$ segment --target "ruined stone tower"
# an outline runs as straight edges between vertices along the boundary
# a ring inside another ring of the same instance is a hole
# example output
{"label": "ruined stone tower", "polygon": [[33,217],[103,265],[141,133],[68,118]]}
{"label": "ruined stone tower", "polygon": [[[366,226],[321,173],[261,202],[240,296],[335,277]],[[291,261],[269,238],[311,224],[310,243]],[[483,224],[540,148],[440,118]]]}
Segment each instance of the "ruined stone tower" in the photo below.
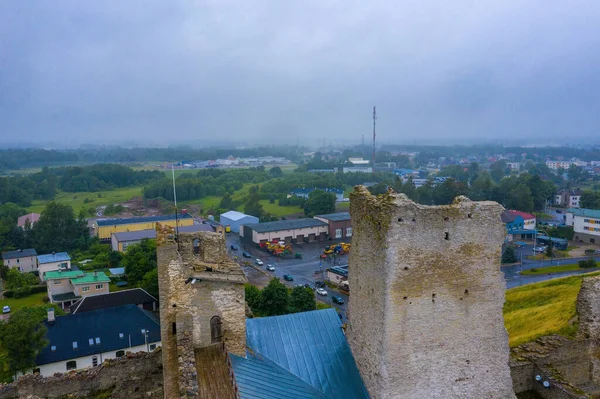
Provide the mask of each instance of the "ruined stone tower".
{"label": "ruined stone tower", "polygon": [[509,367],[509,346],[502,313],[505,296],[505,283],[500,268],[500,249],[505,233],[499,217],[503,209],[497,202],[473,202],[461,196],[450,206],[425,206],[414,203],[402,194],[389,193],[374,197],[363,187],[357,187],[351,195],[350,211],[354,227],[353,246],[349,261],[349,284],[351,288],[347,337],[364,382],[372,398],[440,398],[514,398]]}
{"label": "ruined stone tower", "polygon": [[227,254],[224,235],[216,233],[204,232],[180,234],[176,242],[174,229],[160,224],[157,228],[157,252],[164,387],[165,398],[195,397],[226,398],[232,397],[232,382],[227,370],[226,356],[224,350],[245,357],[245,305],[244,284],[247,280],[239,266],[231,261]]}

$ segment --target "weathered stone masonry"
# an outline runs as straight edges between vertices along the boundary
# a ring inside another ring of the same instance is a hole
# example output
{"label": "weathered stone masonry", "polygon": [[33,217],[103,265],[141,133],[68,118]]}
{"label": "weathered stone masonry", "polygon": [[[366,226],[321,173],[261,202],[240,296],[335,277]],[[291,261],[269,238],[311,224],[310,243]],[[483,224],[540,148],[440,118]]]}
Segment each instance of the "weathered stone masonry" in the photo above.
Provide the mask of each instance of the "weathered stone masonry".
{"label": "weathered stone masonry", "polygon": [[[161,334],[163,354],[163,369],[165,398],[229,397],[229,390],[222,394],[211,392],[207,389],[223,390],[226,384],[234,385],[234,381],[223,381],[210,387],[198,386],[198,380],[204,380],[198,373],[206,370],[196,363],[198,354],[209,353],[212,359],[215,355],[210,351],[198,351],[199,348],[206,348],[218,343],[224,344],[227,351],[241,356],[245,356],[245,311],[244,284],[247,280],[239,266],[231,261],[227,254],[224,236],[216,233],[204,232],[189,234],[179,234],[176,241],[173,229],[165,226],[157,225],[157,248],[160,304]],[[223,380],[228,378],[227,371],[219,374]],[[227,367],[226,354],[223,358],[223,366]]]}
{"label": "weathered stone masonry", "polygon": [[414,203],[402,194],[389,193],[375,197],[362,187],[357,187],[351,195],[350,210],[354,226],[353,247],[349,261],[349,282],[352,289],[349,305],[348,339],[362,376],[372,398],[514,398],[510,373],[508,338],[503,322],[502,309],[504,302],[505,282],[499,267],[500,251],[505,232],[499,217],[504,208],[494,202],[473,202],[461,196],[450,206],[425,206]]}

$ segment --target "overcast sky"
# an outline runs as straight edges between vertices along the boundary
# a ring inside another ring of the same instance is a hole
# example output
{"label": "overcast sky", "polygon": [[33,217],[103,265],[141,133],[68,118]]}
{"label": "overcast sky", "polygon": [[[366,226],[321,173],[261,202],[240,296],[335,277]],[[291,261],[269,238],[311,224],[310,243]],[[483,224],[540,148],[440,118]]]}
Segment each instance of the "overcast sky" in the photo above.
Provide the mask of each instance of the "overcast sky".
{"label": "overcast sky", "polygon": [[32,1],[9,0],[0,2],[0,142],[42,142],[137,141],[141,144],[173,140],[199,142],[221,140],[320,143],[324,140],[352,143],[371,140],[373,104],[378,107],[378,137],[383,143],[462,138],[561,138],[600,136],[600,1],[552,0],[443,1],[341,0],[81,1]]}

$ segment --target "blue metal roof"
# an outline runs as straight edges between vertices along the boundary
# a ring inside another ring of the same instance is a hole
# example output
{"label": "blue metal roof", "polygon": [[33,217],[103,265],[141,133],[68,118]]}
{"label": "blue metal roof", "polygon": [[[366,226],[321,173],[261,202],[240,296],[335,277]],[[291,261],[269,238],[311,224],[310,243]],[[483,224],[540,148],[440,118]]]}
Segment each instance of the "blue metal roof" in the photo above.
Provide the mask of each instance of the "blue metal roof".
{"label": "blue metal roof", "polygon": [[58,252],[60,253],[50,254],[38,255],[37,257],[38,263],[42,264],[49,263],[67,261],[71,260],[70,256],[65,252]]}
{"label": "blue metal roof", "polygon": [[295,375],[330,398],[369,398],[348,344],[341,328],[341,322],[335,309],[326,309],[278,316],[248,319],[246,323],[247,346],[254,351]]}
{"label": "blue metal roof", "polygon": [[230,359],[233,367],[236,383],[238,387],[241,399],[297,399],[311,399],[315,398],[320,399],[327,399],[325,395],[296,376],[272,362],[268,360],[249,355],[245,358],[230,354]]}
{"label": "blue metal roof", "polygon": [[[135,305],[127,305],[57,317],[54,323],[50,324],[45,319],[44,324],[47,329],[46,339],[50,342],[40,353],[35,361],[37,365],[47,364],[110,351],[127,350],[130,346],[129,338],[131,337],[131,346],[145,345],[144,334],[140,333],[142,329],[149,331],[147,342],[152,343],[160,341],[160,325],[151,314],[139,308]],[[89,339],[94,340],[91,346]],[[77,341],[76,348],[72,346]],[[123,334],[122,339],[119,334]],[[99,338],[98,343],[95,338]]]}
{"label": "blue metal roof", "polygon": [[[171,215],[152,216],[142,217],[125,218],[107,219],[98,219],[96,222],[98,226],[112,226],[117,225],[138,223],[153,222],[158,222],[162,221],[175,220],[175,214]],[[181,214],[177,216],[179,220],[180,219],[192,218],[191,214]]]}

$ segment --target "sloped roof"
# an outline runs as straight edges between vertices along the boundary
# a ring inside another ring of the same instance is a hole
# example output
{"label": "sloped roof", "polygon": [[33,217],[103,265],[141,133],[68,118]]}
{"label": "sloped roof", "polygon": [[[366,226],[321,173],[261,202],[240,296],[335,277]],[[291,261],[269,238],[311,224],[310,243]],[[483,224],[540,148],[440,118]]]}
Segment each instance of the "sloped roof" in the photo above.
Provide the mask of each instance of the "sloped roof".
{"label": "sloped roof", "polygon": [[33,224],[39,221],[41,215],[37,213],[29,213],[18,218],[17,225],[20,227],[24,227],[28,219],[31,224]]}
{"label": "sloped roof", "polygon": [[341,328],[341,322],[335,309],[326,309],[278,316],[248,319],[246,321],[247,346],[259,355],[269,360],[293,374],[322,393],[328,398],[368,398],[368,394],[364,386],[349,346]]}
{"label": "sloped roof", "polygon": [[220,215],[222,217],[224,217],[230,220],[236,221],[242,219],[246,217],[250,217],[256,220],[258,220],[259,219],[254,216],[248,215],[241,212],[231,210]]}
{"label": "sloped roof", "polygon": [[210,224],[206,223],[201,223],[203,224],[196,224],[189,226],[179,226],[178,228],[178,232],[181,233],[191,233],[203,231],[211,232],[215,232],[213,228]]}
{"label": "sloped roof", "polygon": [[524,220],[532,219],[536,219],[537,218],[533,215],[525,212],[514,210],[510,210],[509,212],[514,215],[518,215],[522,217],[523,217]]}
{"label": "sloped roof", "polygon": [[2,259],[4,260],[20,258],[25,257],[37,256],[37,253],[35,249],[31,248],[30,249],[26,249],[10,251],[2,252]]}
{"label": "sloped roof", "polygon": [[316,219],[308,218],[303,219],[297,219],[280,221],[260,223],[250,224],[245,225],[245,227],[249,228],[259,233],[287,230],[306,228],[312,227],[327,226],[327,223]]}
{"label": "sloped roof", "polygon": [[341,213],[326,214],[322,215],[318,215],[315,217],[319,217],[327,220],[334,221],[342,221],[351,220],[351,218],[349,212],[339,212]]}
{"label": "sloped roof", "polygon": [[87,312],[108,308],[122,306],[131,304],[136,305],[154,302],[158,300],[141,288],[134,288],[131,289],[113,292],[101,295],[91,296],[85,297],[70,307],[71,314]]}
{"label": "sloped roof", "polygon": [[145,238],[152,239],[156,238],[156,230],[152,229],[148,229],[144,230],[126,232],[122,232],[112,233],[115,237],[118,242],[135,241],[145,239]]}
{"label": "sloped roof", "polygon": [[73,284],[84,284],[97,283],[97,282],[101,283],[110,282],[110,278],[103,272],[90,272],[72,279],[69,281]]}
{"label": "sloped roof", "polygon": [[256,357],[250,354],[245,358],[230,354],[231,363],[234,371],[235,379],[241,399],[253,399],[257,398],[268,399],[327,399],[325,395],[299,378],[272,362],[266,359]]}
{"label": "sloped roof", "polygon": [[516,215],[514,214],[513,214],[507,210],[504,210],[501,215],[501,221],[506,224],[507,223],[511,223],[516,219]]}
{"label": "sloped roof", "polygon": [[49,263],[65,261],[67,261],[71,260],[70,256],[65,252],[60,252],[53,254],[49,254],[39,255],[37,256],[38,262],[38,263],[42,264]]}
{"label": "sloped roof", "polygon": [[[144,329],[148,331],[147,343],[160,342],[160,325],[152,315],[134,305],[117,307],[88,312],[56,317],[55,322],[50,324],[46,319],[43,323],[47,329],[46,338],[50,343],[40,352],[36,360],[37,365],[47,364],[96,354],[109,351],[124,350],[130,347],[129,338],[132,346],[145,345],[145,337],[140,330]],[[73,342],[77,342],[77,347],[73,349]],[[93,338],[93,346],[88,342]],[[99,344],[96,344],[96,338],[99,338]],[[121,339],[119,334],[124,335]]]}
{"label": "sloped roof", "polygon": [[574,216],[578,216],[596,218],[600,218],[600,210],[586,209],[570,208],[566,211],[569,213],[573,213]]}
{"label": "sloped roof", "polygon": [[[175,214],[171,215],[164,215],[154,216],[140,217],[124,218],[104,219],[100,219],[96,220],[97,226],[110,226],[117,225],[138,223],[151,222],[158,222],[162,221],[175,220]],[[189,214],[180,214],[176,216],[179,219],[188,219],[193,217]]]}
{"label": "sloped roof", "polygon": [[82,271],[78,270],[66,270],[64,271],[60,270],[56,270],[54,271],[49,271],[44,273],[44,277],[46,280],[61,279],[67,279],[82,277],[86,274]]}

